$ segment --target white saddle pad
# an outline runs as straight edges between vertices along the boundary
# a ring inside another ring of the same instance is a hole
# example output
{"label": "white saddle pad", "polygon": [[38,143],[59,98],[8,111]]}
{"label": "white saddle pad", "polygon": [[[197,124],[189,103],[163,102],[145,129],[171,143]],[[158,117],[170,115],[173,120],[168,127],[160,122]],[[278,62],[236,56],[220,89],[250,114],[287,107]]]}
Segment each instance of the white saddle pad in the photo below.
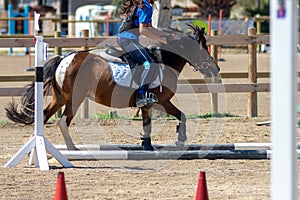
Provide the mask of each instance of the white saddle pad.
{"label": "white saddle pad", "polygon": [[[121,63],[117,62],[109,62],[109,64],[111,71],[112,77],[114,81],[116,84],[121,86],[128,87],[136,89],[140,86],[133,81],[132,80],[133,77],[132,72],[128,64]],[[149,89],[155,88],[159,86],[160,85],[163,78],[163,72],[161,68],[160,67],[160,72],[159,74],[154,81],[150,84],[149,85]]]}

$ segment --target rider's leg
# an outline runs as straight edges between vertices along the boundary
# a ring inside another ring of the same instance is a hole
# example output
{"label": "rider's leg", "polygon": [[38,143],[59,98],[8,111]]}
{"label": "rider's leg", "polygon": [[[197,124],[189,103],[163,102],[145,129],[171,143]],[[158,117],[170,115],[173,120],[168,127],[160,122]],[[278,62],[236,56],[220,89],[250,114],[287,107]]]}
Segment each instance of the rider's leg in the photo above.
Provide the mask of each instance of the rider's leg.
{"label": "rider's leg", "polygon": [[142,45],[140,45],[137,41],[133,40],[130,40],[130,43],[127,43],[126,47],[125,47],[127,52],[140,63],[142,63],[143,71],[141,75],[140,84],[140,86],[137,93],[136,106],[140,107],[157,102],[157,98],[155,94],[148,92],[148,84],[151,83],[151,75],[150,71],[151,65],[153,65],[155,62]]}
{"label": "rider's leg", "polygon": [[147,105],[152,104],[157,102],[157,98],[155,94],[150,92],[148,92],[149,87],[149,83],[150,85],[153,74],[150,70],[150,65],[148,62],[147,65],[139,66],[144,68],[142,73],[141,76],[140,82],[140,86],[137,92],[136,105],[137,107],[141,107]]}

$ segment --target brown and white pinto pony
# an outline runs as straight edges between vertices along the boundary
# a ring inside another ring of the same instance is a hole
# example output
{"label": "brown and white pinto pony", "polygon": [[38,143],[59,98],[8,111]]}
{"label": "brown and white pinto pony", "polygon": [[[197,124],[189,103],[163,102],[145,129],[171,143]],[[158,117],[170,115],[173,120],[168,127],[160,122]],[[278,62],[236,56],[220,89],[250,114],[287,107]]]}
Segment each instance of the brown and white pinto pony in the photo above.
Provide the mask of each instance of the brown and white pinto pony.
{"label": "brown and white pinto pony", "polygon": [[[66,106],[58,124],[62,133],[68,149],[72,151],[76,149],[69,133],[69,126],[79,107],[85,98],[88,97],[98,103],[106,106],[120,108],[135,107],[136,97],[136,89],[117,85],[112,78],[112,73],[107,60],[100,56],[87,51],[78,51],[63,57],[57,56],[52,58],[45,63],[44,68],[44,91],[52,90],[52,100],[44,110],[44,124],[63,106]],[[163,77],[160,84],[161,85],[149,90],[157,95],[159,101],[151,106],[145,106],[141,108],[143,121],[142,120],[144,134],[142,139],[145,150],[153,150],[151,143],[151,124],[150,109],[153,108],[163,111],[170,115],[174,116],[180,121],[177,130],[178,138],[177,145],[183,145],[187,139],[186,132],[186,115],[181,111],[170,101],[176,92],[178,77],[187,62],[192,65],[195,71],[199,71],[206,76],[211,77],[217,77],[219,73],[219,68],[208,53],[204,33],[204,29],[197,27],[192,27],[195,32],[191,35],[186,35],[176,36],[169,40],[167,45],[160,45],[161,56],[163,65]],[[7,106],[6,111],[7,117],[11,120],[18,123],[29,124],[34,123],[34,83],[27,88],[23,95],[21,104],[17,104],[12,102]]]}

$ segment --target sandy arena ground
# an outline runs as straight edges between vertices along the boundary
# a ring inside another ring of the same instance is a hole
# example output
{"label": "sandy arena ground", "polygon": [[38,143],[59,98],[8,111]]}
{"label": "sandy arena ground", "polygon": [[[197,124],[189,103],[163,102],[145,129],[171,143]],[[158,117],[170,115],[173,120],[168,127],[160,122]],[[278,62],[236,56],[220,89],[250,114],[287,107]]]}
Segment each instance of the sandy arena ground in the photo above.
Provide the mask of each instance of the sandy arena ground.
{"label": "sandy arena ground", "polygon": [[[28,157],[24,158],[16,167],[12,168],[1,167],[29,140],[29,136],[33,133],[33,126],[22,126],[9,122],[5,116],[4,108],[11,99],[1,97],[0,102],[0,118],[1,122],[0,145],[0,199],[6,200],[11,199],[53,199],[56,185],[57,175],[60,171],[65,173],[66,184],[69,199],[158,199],[171,200],[194,199],[200,171],[205,171],[210,199],[243,199],[259,200],[270,199],[270,160],[204,160],[174,161],[169,160],[155,161],[72,161],[75,167],[67,169],[63,168],[57,163],[50,163],[51,171],[42,171],[28,165]],[[247,93],[238,94],[232,93],[230,94],[220,94],[220,111],[239,116],[234,118],[212,119],[190,119],[187,123],[188,143],[223,143],[246,142],[270,142],[270,126],[256,126],[256,122],[269,120],[270,114],[269,108],[270,104],[269,93],[258,93],[258,108],[259,118],[247,118]],[[140,144],[141,121],[123,120],[98,120],[94,118],[82,120],[78,117],[73,121],[70,131],[72,136],[77,144],[92,144],[109,143],[120,144],[124,143],[135,144]],[[176,95],[173,100],[187,115],[204,114],[210,112],[210,101],[209,94],[191,94],[187,95]],[[153,119],[153,143],[173,144],[176,139],[176,130],[177,120]],[[33,74],[33,72],[25,72],[24,68],[28,67],[28,56],[6,56],[0,55],[0,63],[1,75],[10,75]],[[226,53],[221,56],[227,61],[220,63],[222,72],[246,72],[248,67],[248,58],[246,53]],[[64,144],[60,131],[55,123],[45,125],[45,136],[52,144]],[[258,72],[264,72],[269,70],[269,54],[258,54]],[[90,116],[100,113],[106,114],[112,109],[90,103]],[[192,68],[187,66],[180,78],[201,78],[198,72],[193,72]],[[135,110],[131,109],[116,110],[120,116],[132,116]],[[247,80],[238,79],[223,80],[224,83],[246,83]],[[1,83],[1,87],[16,86],[23,86],[25,83]],[[269,82],[269,79],[259,79],[259,82]]]}

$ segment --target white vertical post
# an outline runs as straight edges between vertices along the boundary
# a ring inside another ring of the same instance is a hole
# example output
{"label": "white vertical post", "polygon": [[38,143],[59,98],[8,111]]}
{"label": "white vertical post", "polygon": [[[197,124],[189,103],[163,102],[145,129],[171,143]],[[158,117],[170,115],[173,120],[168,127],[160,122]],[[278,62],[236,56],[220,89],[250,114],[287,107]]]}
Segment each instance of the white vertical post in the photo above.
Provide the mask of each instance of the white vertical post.
{"label": "white vertical post", "polygon": [[271,71],[272,76],[271,81],[271,99],[272,131],[273,153],[271,161],[271,196],[273,200],[280,200],[285,199],[290,200],[297,199],[297,165],[296,148],[297,136],[296,123],[297,125],[296,116],[297,69],[296,54],[298,27],[298,21],[297,0],[271,0],[271,6]]}
{"label": "white vertical post", "polygon": [[38,135],[43,135],[43,117],[44,119],[43,112],[43,102],[43,92],[40,91],[43,91],[43,59],[44,47],[43,36],[34,36],[36,37],[35,54],[36,52],[35,61],[35,110],[35,133]]}
{"label": "white vertical post", "polygon": [[35,162],[35,166],[40,168],[42,170],[49,170],[48,162],[47,157],[44,138],[43,127],[44,124],[43,119],[44,119],[43,112],[43,67],[44,51],[44,47],[43,36],[36,36],[35,55],[36,53],[35,60],[35,114],[35,127],[36,143],[35,152],[37,156],[38,163]]}
{"label": "white vertical post", "polygon": [[155,1],[153,7],[152,23],[153,27],[158,28],[168,28],[170,27],[172,18],[171,13],[171,0],[158,0],[160,1]]}

